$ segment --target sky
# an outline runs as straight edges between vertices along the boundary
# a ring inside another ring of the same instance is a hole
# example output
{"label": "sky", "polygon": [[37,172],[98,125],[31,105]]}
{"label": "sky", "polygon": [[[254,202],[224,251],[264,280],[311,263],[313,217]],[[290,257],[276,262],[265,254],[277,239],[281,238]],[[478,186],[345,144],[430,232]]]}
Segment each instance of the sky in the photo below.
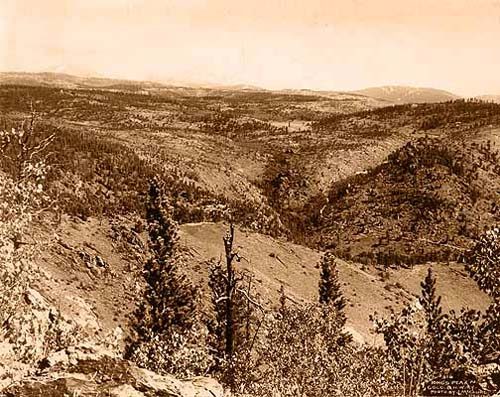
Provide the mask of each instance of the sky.
{"label": "sky", "polygon": [[352,90],[382,85],[406,85],[446,89],[460,95],[500,94],[500,0],[164,0],[0,0],[0,71],[60,72],[85,76],[96,76],[178,83],[247,84],[271,89],[302,88],[321,90]]}

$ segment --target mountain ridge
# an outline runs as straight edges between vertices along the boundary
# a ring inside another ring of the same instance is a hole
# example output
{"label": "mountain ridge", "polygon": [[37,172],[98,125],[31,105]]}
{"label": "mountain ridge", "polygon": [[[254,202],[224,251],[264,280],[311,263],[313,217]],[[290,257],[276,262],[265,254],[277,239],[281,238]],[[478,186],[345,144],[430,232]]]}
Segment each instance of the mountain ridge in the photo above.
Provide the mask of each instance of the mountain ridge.
{"label": "mountain ridge", "polygon": [[370,87],[353,92],[363,95],[388,101],[397,104],[419,103],[434,102],[445,102],[451,100],[459,99],[459,96],[444,90],[434,88],[391,85],[386,86]]}
{"label": "mountain ridge", "polygon": [[[120,89],[132,91],[158,89],[175,89],[173,88],[251,92],[272,92],[289,94],[310,95],[333,97],[359,96],[383,102],[379,105],[436,102],[443,102],[461,98],[461,97],[445,90],[434,88],[417,87],[393,85],[368,87],[363,89],[350,91],[342,90],[329,90],[299,89],[289,88],[273,90],[249,84],[231,84],[199,83],[168,81],[136,80],[96,76],[82,76],[65,73],[47,72],[0,72],[0,84],[38,85],[65,88],[69,89],[86,88]],[[483,95],[476,98],[488,100],[500,100],[499,96]]]}

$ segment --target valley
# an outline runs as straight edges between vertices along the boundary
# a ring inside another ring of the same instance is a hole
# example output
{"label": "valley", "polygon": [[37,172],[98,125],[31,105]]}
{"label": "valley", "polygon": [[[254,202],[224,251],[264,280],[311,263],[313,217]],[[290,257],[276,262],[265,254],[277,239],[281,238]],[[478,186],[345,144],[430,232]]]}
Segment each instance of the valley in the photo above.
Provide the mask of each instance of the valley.
{"label": "valley", "polygon": [[[484,233],[500,224],[500,104],[461,98],[435,90],[414,94],[423,100],[408,100],[367,90],[354,93],[299,90],[268,91],[255,88],[211,88],[166,86],[161,84],[78,78],[62,75],[1,74],[0,79],[0,121],[5,132],[27,122],[35,111],[40,140],[53,135],[48,150],[46,188],[51,207],[39,216],[32,229],[35,240],[47,242],[35,260],[32,272],[34,296],[41,295],[39,311],[44,319],[52,306],[77,325],[82,334],[103,338],[118,331],[124,335],[116,348],[124,350],[145,287],[144,266],[151,254],[145,217],[149,183],[155,177],[161,180],[173,220],[178,226],[178,267],[201,290],[201,312],[209,317],[213,309],[210,293],[210,259],[224,259],[223,238],[231,223],[236,225],[235,246],[241,258],[235,266],[248,278],[264,312],[279,308],[282,288],[290,305],[310,305],[318,300],[318,286],[321,276],[320,262],[325,251],[335,254],[341,289],[346,301],[346,329],[358,344],[377,348],[385,345],[383,337],[375,332],[371,315],[388,316],[416,302],[429,267],[435,274],[444,312],[459,312],[463,308],[486,311],[493,299],[478,287],[468,273],[462,259]],[[0,162],[2,175],[13,173],[6,156]]]}

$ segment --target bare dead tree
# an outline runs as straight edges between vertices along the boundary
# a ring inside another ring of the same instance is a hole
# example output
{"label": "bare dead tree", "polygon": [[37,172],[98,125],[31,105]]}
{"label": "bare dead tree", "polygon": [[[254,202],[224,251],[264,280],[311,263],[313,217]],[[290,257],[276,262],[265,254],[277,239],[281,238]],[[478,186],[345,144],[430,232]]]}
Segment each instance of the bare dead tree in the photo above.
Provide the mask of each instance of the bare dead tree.
{"label": "bare dead tree", "polygon": [[235,257],[239,262],[239,257],[237,253],[233,251],[234,235],[234,226],[232,223],[228,232],[223,239],[225,251],[226,265],[226,275],[227,279],[226,286],[226,323],[225,321],[226,328],[225,332],[226,338],[225,348],[226,356],[230,359],[232,358],[234,350],[234,319],[233,296],[236,286],[237,281],[235,275],[233,264]]}
{"label": "bare dead tree", "polygon": [[33,170],[33,165],[39,162],[45,162],[50,155],[47,151],[48,146],[55,140],[55,133],[44,137],[42,132],[38,132],[36,128],[37,114],[33,109],[29,120],[23,121],[19,129],[14,129],[9,133],[2,133],[0,136],[0,151],[2,152],[3,162],[7,169],[11,171],[13,178],[17,181],[28,178]]}
{"label": "bare dead tree", "polygon": [[[235,387],[235,373],[241,374],[241,369],[236,371],[235,366],[241,366],[241,362],[249,362],[251,352],[265,316],[266,310],[252,295],[252,275],[239,271],[234,265],[244,259],[234,246],[235,236],[235,226],[231,224],[227,233],[223,238],[224,250],[224,259],[222,258],[212,266],[209,281],[215,313],[215,321],[208,324],[212,339],[212,349],[216,357],[217,370],[221,370],[230,387]],[[255,316],[254,308],[258,309],[263,315],[259,322]],[[242,360],[237,359],[239,356]]]}

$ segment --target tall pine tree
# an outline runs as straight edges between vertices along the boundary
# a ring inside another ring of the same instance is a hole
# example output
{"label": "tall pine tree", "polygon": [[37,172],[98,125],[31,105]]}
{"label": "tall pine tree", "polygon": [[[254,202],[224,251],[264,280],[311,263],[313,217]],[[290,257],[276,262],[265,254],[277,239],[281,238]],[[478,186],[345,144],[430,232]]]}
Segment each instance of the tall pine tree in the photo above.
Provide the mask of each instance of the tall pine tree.
{"label": "tall pine tree", "polygon": [[438,296],[436,290],[436,279],[431,268],[429,267],[426,277],[421,283],[421,293],[419,298],[419,302],[423,309],[425,317],[427,341],[426,350],[427,350],[425,355],[430,368],[434,370],[441,368],[447,361],[448,352],[447,347],[449,344],[445,321],[446,317],[443,315],[441,305],[441,296]]}
{"label": "tall pine tree", "polygon": [[180,270],[176,262],[177,225],[172,218],[172,210],[163,195],[161,185],[158,179],[153,179],[150,183],[146,208],[146,216],[149,239],[150,256],[145,264],[143,274],[146,284],[142,301],[135,313],[135,319],[133,325],[136,337],[128,350],[128,356],[133,359],[141,365],[155,369],[162,367],[168,372],[172,372],[176,370],[174,362],[170,362],[171,358],[182,345],[182,340],[188,340],[198,320],[197,315],[196,300],[198,293],[197,289]]}
{"label": "tall pine tree", "polygon": [[345,325],[346,319],[344,311],[346,305],[346,301],[342,293],[340,286],[339,276],[336,264],[335,258],[329,251],[322,256],[320,265],[321,271],[319,285],[319,300],[320,304],[327,305],[335,309],[342,324],[342,326]]}
{"label": "tall pine tree", "polygon": [[178,237],[177,225],[172,218],[172,209],[164,197],[158,180],[153,180],[150,184],[146,215],[149,237],[149,244],[152,255],[146,263],[144,276],[147,283],[145,297],[146,307],[154,321],[151,325],[151,331],[157,334],[168,331],[172,327],[179,329],[191,329],[195,320],[197,290],[183,273],[179,269],[175,260]]}
{"label": "tall pine tree", "polygon": [[330,320],[335,324],[331,331],[338,333],[337,344],[344,345],[348,343],[352,340],[352,336],[348,333],[344,332],[343,329],[346,323],[346,316],[345,312],[346,300],[342,292],[335,257],[329,251],[322,256],[320,264],[321,271],[319,285],[319,302],[323,307],[325,315],[325,320]]}
{"label": "tall pine tree", "polygon": [[421,294],[419,298],[419,302],[424,310],[427,322],[427,330],[431,335],[439,332],[440,323],[443,317],[441,305],[441,296],[438,296],[436,292],[436,279],[430,267],[425,278],[421,283]]}

